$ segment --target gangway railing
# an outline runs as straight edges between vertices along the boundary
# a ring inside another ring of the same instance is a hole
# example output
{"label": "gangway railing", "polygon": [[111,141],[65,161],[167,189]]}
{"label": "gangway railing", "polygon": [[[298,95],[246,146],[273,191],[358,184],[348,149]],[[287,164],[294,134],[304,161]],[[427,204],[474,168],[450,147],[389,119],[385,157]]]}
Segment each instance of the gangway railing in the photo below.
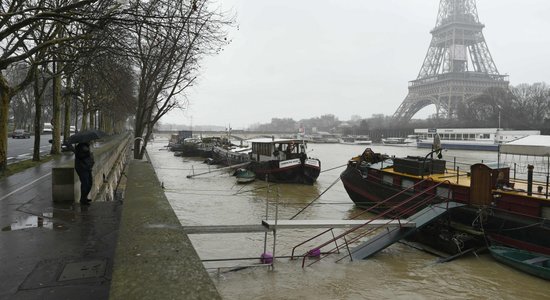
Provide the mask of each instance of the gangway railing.
{"label": "gangway railing", "polygon": [[[346,237],[350,234],[358,230],[363,228],[373,221],[391,214],[392,220],[388,219],[387,224],[396,220],[399,222],[401,217],[406,216],[415,211],[420,207],[425,206],[433,202],[434,199],[441,197],[437,192],[422,200],[416,201],[420,196],[424,195],[440,186],[444,184],[449,185],[450,181],[443,181],[428,187],[384,211],[373,218],[368,220],[364,224],[352,228],[342,233],[328,241],[310,250],[303,255],[302,266],[305,267],[305,259],[311,256],[310,253],[318,253],[320,258],[309,264],[309,266],[323,259],[331,254],[339,253],[341,247],[345,246],[348,252],[348,255],[338,260],[348,257],[352,258],[352,254],[349,248],[349,244],[354,242],[363,237],[385,226],[385,223],[371,229],[348,240]],[[385,204],[394,198],[414,188],[423,184],[428,180],[433,182],[432,178],[427,178],[406,189],[401,191],[370,208],[368,211],[371,211],[381,205]],[[326,252],[321,253],[322,248],[335,242],[335,247]],[[294,247],[292,254],[294,254],[295,248],[304,244],[329,231],[328,230]],[[446,199],[447,205],[450,197],[450,190],[447,190],[448,194]],[[337,240],[344,239],[343,245],[338,245]],[[414,201],[413,205],[407,205]],[[392,214],[396,212],[398,214]]]}
{"label": "gangway railing", "polygon": [[[353,260],[353,254],[367,247],[388,235],[392,234],[396,229],[395,229],[389,230],[389,227],[388,230],[385,234],[381,234],[374,237],[375,238],[370,239],[359,247],[354,248],[352,254],[349,250],[348,253],[349,257]],[[425,201],[418,202],[413,206],[408,207],[407,211],[403,212],[406,214],[416,211],[422,207],[427,206],[436,197],[439,195],[435,195],[431,197],[424,200]],[[420,210],[413,215],[414,219],[410,220],[414,222],[418,227],[419,224],[415,221],[419,218],[431,211],[427,211]],[[354,242],[373,232],[375,230],[371,230],[355,237],[348,242]],[[447,196],[445,211],[449,211],[449,201]],[[407,230],[413,231],[418,228],[408,228]],[[338,262],[346,258],[345,256],[337,260]],[[401,227],[396,230],[404,229]],[[391,242],[393,243],[398,240]]]}
{"label": "gangway railing", "polygon": [[[417,187],[422,185],[429,181],[434,182],[430,177],[426,179],[422,180],[411,186],[395,194],[388,198],[383,201],[379,202],[349,219],[355,219],[367,213],[371,212],[381,206],[383,207],[386,204],[390,202],[395,198],[411,190],[413,190]],[[291,254],[291,259],[295,258],[294,254],[296,249],[297,248],[331,231],[334,240],[335,238],[333,231],[334,228],[330,228],[302,242],[293,247]],[[365,220],[369,222],[375,219],[370,220]]]}

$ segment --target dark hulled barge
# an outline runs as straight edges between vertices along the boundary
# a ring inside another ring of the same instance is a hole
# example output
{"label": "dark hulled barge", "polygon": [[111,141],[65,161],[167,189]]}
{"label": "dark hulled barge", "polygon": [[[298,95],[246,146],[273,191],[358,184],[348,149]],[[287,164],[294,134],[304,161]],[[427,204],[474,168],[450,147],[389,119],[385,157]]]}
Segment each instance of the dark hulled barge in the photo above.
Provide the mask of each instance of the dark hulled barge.
{"label": "dark hulled barge", "polygon": [[262,138],[258,139],[249,140],[252,146],[251,161],[247,168],[255,173],[257,179],[263,180],[267,180],[271,182],[309,184],[313,184],[319,176],[321,168],[321,163],[319,159],[309,157],[306,153],[306,145],[303,140],[293,139]]}
{"label": "dark hulled barge", "polygon": [[[548,198],[548,181],[535,183],[530,175],[528,180],[514,180],[510,178],[510,168],[502,163],[473,164],[467,171],[448,167],[445,160],[421,157],[390,158],[367,149],[362,155],[351,159],[341,177],[346,191],[357,206],[368,208],[374,207],[380,212],[394,206],[396,215],[410,216],[431,204],[452,201],[462,205],[449,211],[442,217],[419,230],[413,235],[412,239],[451,254],[460,253],[468,249],[486,246],[486,241],[540,253],[550,254],[550,202]],[[538,185],[537,191],[533,192],[532,185]]]}

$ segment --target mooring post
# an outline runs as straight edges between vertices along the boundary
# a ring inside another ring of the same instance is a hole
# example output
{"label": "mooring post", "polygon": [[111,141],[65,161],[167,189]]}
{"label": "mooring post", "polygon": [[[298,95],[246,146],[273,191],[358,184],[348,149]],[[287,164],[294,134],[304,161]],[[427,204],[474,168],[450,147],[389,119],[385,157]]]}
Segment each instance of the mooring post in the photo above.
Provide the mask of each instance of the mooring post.
{"label": "mooring post", "polygon": [[[266,222],[268,219],[268,212],[269,194],[269,187],[268,176],[267,174],[265,179],[267,187],[266,196],[266,211],[265,216]],[[267,247],[267,238],[268,232],[266,231],[264,235],[264,246],[263,253],[266,253]]]}
{"label": "mooring post", "polygon": [[546,191],[545,195],[546,199],[548,199],[548,195],[549,181],[550,177],[549,179],[549,175],[547,175],[546,178]]}
{"label": "mooring post", "polygon": [[274,269],[274,265],[276,257],[276,251],[275,253],[276,247],[276,235],[277,231],[278,215],[278,208],[279,192],[279,188],[277,185],[277,193],[275,201],[276,201],[275,216],[275,224],[273,230],[273,248],[272,252],[273,256],[272,264],[271,265],[273,271]]}
{"label": "mooring post", "polygon": [[456,169],[457,168],[456,165],[456,155],[453,159],[454,168]]}
{"label": "mooring post", "polygon": [[534,166],[532,165],[528,165],[528,173],[527,192],[528,196],[531,196],[532,194],[532,190],[533,176],[533,172]]}

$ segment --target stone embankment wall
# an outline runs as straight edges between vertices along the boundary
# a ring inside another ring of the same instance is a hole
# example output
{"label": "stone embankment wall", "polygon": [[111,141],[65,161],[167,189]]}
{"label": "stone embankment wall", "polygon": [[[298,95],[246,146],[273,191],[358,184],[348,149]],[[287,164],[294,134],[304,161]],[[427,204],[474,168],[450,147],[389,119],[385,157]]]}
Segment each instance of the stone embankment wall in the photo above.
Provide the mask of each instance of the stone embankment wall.
{"label": "stone embankment wall", "polygon": [[[129,148],[131,144],[131,134],[128,133],[109,137],[92,147],[95,163],[92,171],[93,177],[93,185],[89,197],[95,201],[110,201],[114,200],[116,187],[121,175],[129,154]],[[80,182],[74,168],[74,158],[64,164],[52,169],[52,199],[57,202],[63,202],[67,201],[74,202],[78,202],[80,197]]]}

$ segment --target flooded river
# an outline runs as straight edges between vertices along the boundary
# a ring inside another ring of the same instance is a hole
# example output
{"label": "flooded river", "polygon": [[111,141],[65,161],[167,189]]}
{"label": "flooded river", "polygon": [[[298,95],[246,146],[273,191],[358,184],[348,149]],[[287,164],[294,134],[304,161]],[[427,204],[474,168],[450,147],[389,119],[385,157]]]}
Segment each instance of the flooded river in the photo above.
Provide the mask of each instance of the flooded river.
{"label": "flooded river", "polygon": [[[437,263],[437,257],[401,243],[396,243],[367,260],[351,262],[348,258],[336,263],[344,254],[335,254],[309,267],[301,268],[302,259],[292,260],[287,258],[294,246],[324,230],[318,229],[278,230],[276,237],[275,255],[284,257],[276,259],[273,271],[266,267],[235,268],[259,263],[259,259],[218,261],[204,262],[220,293],[224,299],[504,299],[550,299],[549,282],[516,271],[494,261],[488,253],[472,254],[447,263]],[[172,152],[165,151],[166,140],[158,139],[147,148],[160,181],[164,184],[166,195],[183,226],[210,225],[259,225],[265,217],[267,200],[269,204],[269,218],[274,219],[277,207],[279,219],[289,219],[314,200],[313,204],[294,219],[347,219],[359,212],[350,199],[338,177],[348,159],[363,152],[364,146],[336,144],[309,144],[309,156],[320,158],[323,171],[314,186],[271,184],[267,194],[266,183],[259,181],[246,185],[237,185],[229,172],[216,172],[187,179],[187,175],[205,172],[210,168],[199,159],[175,157]],[[265,233],[234,233],[228,234],[189,235],[201,259],[206,260],[236,258],[258,258],[264,251]],[[496,152],[449,151],[444,153],[444,157],[452,166],[454,156],[460,161],[478,162],[482,160],[497,161]],[[426,149],[372,145],[373,151],[399,156],[427,154]],[[267,250],[272,253],[274,236],[270,232],[267,236]],[[331,239],[328,235],[306,245],[313,247]],[[309,247],[300,247],[297,252],[302,255]]]}

